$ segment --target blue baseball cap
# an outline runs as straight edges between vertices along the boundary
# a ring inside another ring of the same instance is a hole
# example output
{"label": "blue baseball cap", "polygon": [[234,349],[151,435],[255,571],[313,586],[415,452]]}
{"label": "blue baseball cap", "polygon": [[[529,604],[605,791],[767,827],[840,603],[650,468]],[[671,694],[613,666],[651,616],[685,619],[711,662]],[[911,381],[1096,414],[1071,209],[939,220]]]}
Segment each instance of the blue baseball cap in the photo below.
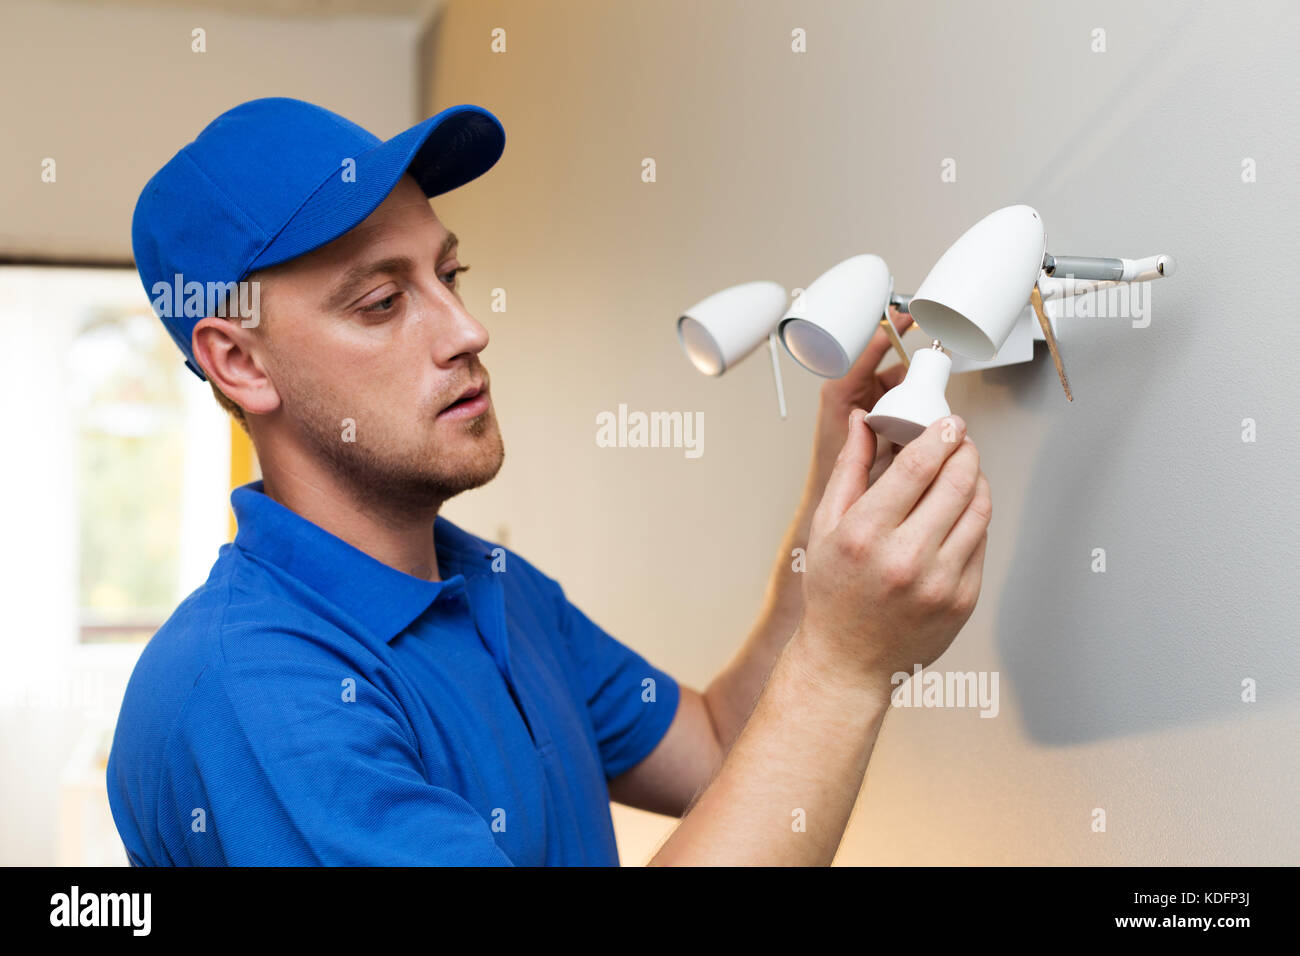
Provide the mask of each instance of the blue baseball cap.
{"label": "blue baseball cap", "polygon": [[327,109],[295,99],[275,97],[248,101],[220,115],[149,180],[137,201],[131,226],[135,264],[151,304],[185,357],[185,365],[204,380],[191,349],[192,330],[212,302],[201,292],[237,283],[251,272],[293,259],[338,238],[363,221],[389,195],[404,174],[410,173],[430,198],[472,181],[492,167],[504,151],[505,135],[501,123],[489,111],[473,105],[453,106],[386,141]]}

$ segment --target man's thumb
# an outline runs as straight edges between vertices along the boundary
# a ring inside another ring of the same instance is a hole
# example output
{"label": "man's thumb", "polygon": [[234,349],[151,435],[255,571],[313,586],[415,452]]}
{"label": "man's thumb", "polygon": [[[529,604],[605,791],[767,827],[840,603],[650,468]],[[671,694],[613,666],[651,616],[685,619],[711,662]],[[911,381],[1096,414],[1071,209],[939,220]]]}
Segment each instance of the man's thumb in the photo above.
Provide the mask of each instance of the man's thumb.
{"label": "man's thumb", "polygon": [[819,509],[825,516],[835,523],[867,489],[869,473],[874,460],[876,448],[876,436],[865,423],[866,412],[861,409],[854,409],[850,414],[847,438],[827,482]]}

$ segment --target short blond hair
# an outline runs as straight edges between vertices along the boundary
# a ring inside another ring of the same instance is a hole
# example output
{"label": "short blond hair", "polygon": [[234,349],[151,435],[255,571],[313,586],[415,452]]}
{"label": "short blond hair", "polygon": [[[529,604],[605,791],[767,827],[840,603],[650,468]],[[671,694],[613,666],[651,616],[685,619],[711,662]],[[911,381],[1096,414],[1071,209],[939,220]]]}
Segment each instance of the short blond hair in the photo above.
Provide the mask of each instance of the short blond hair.
{"label": "short blond hair", "polygon": [[236,403],[222,392],[215,382],[209,380],[209,385],[218,404],[229,413],[232,418],[239,423],[245,432],[250,433],[244,410]]}

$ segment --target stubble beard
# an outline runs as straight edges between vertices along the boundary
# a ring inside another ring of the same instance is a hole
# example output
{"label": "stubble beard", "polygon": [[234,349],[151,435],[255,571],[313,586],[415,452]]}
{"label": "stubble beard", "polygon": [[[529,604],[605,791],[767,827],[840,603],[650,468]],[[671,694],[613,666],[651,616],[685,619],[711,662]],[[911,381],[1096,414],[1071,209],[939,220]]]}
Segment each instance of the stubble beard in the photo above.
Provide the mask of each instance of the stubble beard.
{"label": "stubble beard", "polygon": [[448,461],[431,442],[412,448],[383,438],[366,441],[363,436],[364,421],[357,421],[356,441],[343,441],[339,424],[345,416],[328,415],[315,406],[301,421],[308,441],[336,478],[344,484],[363,508],[376,511],[437,509],[445,500],[489,482],[500,470],[504,457],[504,446],[493,408],[473,419],[453,425],[473,440],[470,450],[457,461]]}

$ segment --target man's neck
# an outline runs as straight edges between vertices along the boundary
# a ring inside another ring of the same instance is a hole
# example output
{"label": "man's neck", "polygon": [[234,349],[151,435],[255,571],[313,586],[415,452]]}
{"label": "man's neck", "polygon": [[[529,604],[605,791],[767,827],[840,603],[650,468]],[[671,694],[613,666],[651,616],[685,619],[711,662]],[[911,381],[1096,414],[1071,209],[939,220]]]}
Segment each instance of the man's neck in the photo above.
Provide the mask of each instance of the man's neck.
{"label": "man's neck", "polygon": [[369,500],[331,474],[313,468],[277,463],[273,466],[264,465],[263,488],[269,497],[361,551],[389,566],[413,576],[432,581],[441,580],[434,542],[433,525],[441,503],[413,510],[405,505],[400,509],[381,501]]}

